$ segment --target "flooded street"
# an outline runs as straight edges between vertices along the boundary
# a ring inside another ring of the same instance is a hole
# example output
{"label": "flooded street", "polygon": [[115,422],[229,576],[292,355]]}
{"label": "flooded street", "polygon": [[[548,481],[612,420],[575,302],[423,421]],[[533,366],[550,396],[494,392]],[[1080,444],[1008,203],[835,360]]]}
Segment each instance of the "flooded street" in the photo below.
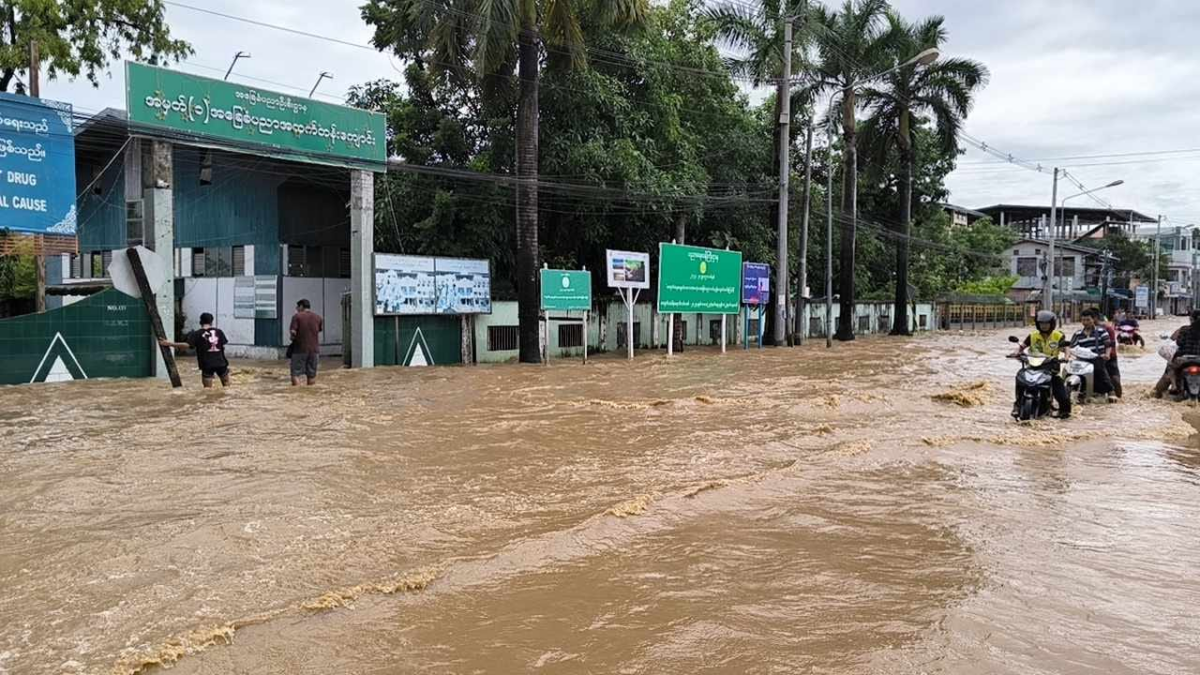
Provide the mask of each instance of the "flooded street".
{"label": "flooded street", "polygon": [[[202,391],[190,360],[182,392],[157,381],[102,381],[0,389],[0,673],[131,675],[171,666],[176,673],[928,673],[1192,673],[1200,671],[1200,454],[1188,406],[1148,398],[1164,362],[1149,347],[1122,353],[1126,400],[1078,407],[1073,420],[1017,425],[1009,415],[1015,366],[1005,332],[979,332],[780,349],[639,356],[632,364],[612,354],[588,363],[328,372],[312,389],[289,389],[284,370],[262,366],[235,370],[233,389]],[[1183,323],[1171,320],[1145,332],[1148,337]]]}

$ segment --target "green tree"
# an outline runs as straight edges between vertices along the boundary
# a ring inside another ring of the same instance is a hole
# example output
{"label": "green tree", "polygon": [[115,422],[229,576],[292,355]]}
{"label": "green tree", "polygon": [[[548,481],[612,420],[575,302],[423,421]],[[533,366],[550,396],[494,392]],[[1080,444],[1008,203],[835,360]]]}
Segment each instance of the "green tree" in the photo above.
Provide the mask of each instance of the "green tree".
{"label": "green tree", "polygon": [[855,296],[855,253],[857,234],[857,185],[858,181],[857,132],[858,91],[864,79],[886,68],[888,64],[890,34],[885,29],[887,0],[845,0],[840,11],[831,11],[821,6],[813,10],[817,59],[810,71],[814,83],[807,88],[805,97],[810,99],[821,93],[830,92],[834,97],[834,104],[840,108],[843,149],[844,175],[842,194],[842,211],[851,215],[841,225],[840,277],[841,309],[835,338],[841,340],[854,340],[853,324]]}
{"label": "green tree", "polygon": [[[932,117],[935,137],[942,153],[952,155],[958,152],[958,134],[973,102],[974,93],[986,83],[989,73],[981,63],[967,59],[954,58],[940,60],[923,67],[913,64],[894,70],[883,81],[882,86],[865,88],[861,99],[872,115],[863,128],[864,145],[875,147],[880,155],[894,145],[900,156],[899,236],[896,246],[895,294],[892,335],[909,335],[908,296],[909,268],[909,237],[912,231],[913,176],[917,149],[915,116],[927,115]],[[927,50],[940,48],[947,38],[943,16],[934,16],[914,24],[894,12],[888,12],[891,37],[888,41],[892,51],[892,60],[897,63],[909,62]]]}
{"label": "green tree", "polygon": [[[32,238],[24,236],[16,242],[9,254],[0,255],[0,302],[31,299],[35,297],[37,283],[36,260]],[[0,240],[7,236],[6,230],[0,230]]]}
{"label": "green tree", "polygon": [[0,5],[0,91],[8,91],[18,73],[27,73],[30,60],[30,44],[36,40],[40,62],[46,64],[46,73],[51,80],[65,73],[73,78],[83,74],[94,86],[99,86],[100,74],[107,70],[111,61],[127,53],[136,59],[154,63],[184,58],[193,53],[190,44],[172,37],[164,17],[163,0],[8,0]]}
{"label": "green tree", "polygon": [[489,86],[517,80],[516,132],[517,142],[517,277],[520,361],[539,363],[538,314],[539,225],[538,220],[539,142],[539,82],[542,71],[542,48],[546,49],[553,63],[578,67],[586,64],[583,26],[626,28],[641,24],[648,7],[648,0],[370,0],[361,8],[365,21],[375,28],[374,44],[380,49],[392,49],[400,56],[423,60],[460,81],[481,76]]}

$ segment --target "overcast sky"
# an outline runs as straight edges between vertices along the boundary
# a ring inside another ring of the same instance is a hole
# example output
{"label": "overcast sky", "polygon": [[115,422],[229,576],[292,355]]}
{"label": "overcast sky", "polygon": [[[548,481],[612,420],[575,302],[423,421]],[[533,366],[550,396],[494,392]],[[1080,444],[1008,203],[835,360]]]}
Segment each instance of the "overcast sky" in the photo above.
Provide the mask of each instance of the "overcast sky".
{"label": "overcast sky", "polygon": [[[1121,178],[1126,184],[1098,194],[1115,207],[1168,216],[1174,224],[1200,223],[1200,182],[1191,177],[1200,164],[1200,63],[1194,30],[1200,23],[1200,3],[1195,0],[1011,0],[1002,3],[977,0],[891,0],[910,20],[929,14],[944,14],[950,37],[945,53],[980,60],[991,70],[991,82],[982,92],[966,125],[967,132],[1003,152],[1047,166],[1065,166],[1090,189]],[[400,78],[396,63],[383,54],[260,28],[169,4],[167,14],[173,33],[193,44],[196,54],[179,68],[201,75],[221,77],[235,51],[249,51],[253,58],[239,62],[232,79],[304,96],[324,69],[336,77],[321,84],[324,100],[339,102],[350,85],[378,78]],[[366,44],[372,32],[359,19],[360,0],[188,0],[187,4]],[[949,180],[953,203],[975,208],[997,203],[1047,204],[1050,200],[1051,176],[1012,166],[971,148]],[[73,102],[80,112],[91,113],[108,106],[124,107],[123,70],[118,66],[98,90],[86,82],[55,81],[43,85],[43,97]],[[1056,158],[1194,149],[1198,152],[1085,159]],[[1059,198],[1078,192],[1070,185],[1060,185]],[[1096,205],[1085,197],[1072,201],[1072,205]]]}

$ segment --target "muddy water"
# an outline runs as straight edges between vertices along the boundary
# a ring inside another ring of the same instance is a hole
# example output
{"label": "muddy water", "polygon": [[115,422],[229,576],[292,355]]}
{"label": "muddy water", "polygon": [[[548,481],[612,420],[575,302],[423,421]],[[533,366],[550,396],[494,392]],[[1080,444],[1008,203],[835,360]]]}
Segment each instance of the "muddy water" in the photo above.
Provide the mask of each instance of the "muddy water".
{"label": "muddy water", "polygon": [[280,369],[242,368],[230,391],[167,391],[157,382],[93,382],[0,389],[0,673],[139,673],[170,665],[179,673],[611,673],[740,672],[823,673],[1179,673],[1200,671],[1200,537],[1200,459],[1187,408],[1146,397],[1163,364],[1152,350],[1122,353],[1126,402],[1082,407],[1074,420],[1019,427],[1008,418],[1013,372],[1003,333],[978,333],[745,353],[690,352],[669,362],[660,356],[570,364],[329,373],[315,389],[290,390]]}

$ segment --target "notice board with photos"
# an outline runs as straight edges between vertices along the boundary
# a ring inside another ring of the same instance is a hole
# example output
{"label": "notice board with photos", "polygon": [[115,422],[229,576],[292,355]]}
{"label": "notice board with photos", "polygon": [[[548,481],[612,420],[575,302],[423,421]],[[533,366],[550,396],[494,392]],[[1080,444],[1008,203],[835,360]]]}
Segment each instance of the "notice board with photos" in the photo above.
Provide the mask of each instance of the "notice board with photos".
{"label": "notice board with photos", "polygon": [[445,258],[391,254],[375,254],[375,315],[441,315],[490,314],[492,310],[490,262],[484,259]]}

